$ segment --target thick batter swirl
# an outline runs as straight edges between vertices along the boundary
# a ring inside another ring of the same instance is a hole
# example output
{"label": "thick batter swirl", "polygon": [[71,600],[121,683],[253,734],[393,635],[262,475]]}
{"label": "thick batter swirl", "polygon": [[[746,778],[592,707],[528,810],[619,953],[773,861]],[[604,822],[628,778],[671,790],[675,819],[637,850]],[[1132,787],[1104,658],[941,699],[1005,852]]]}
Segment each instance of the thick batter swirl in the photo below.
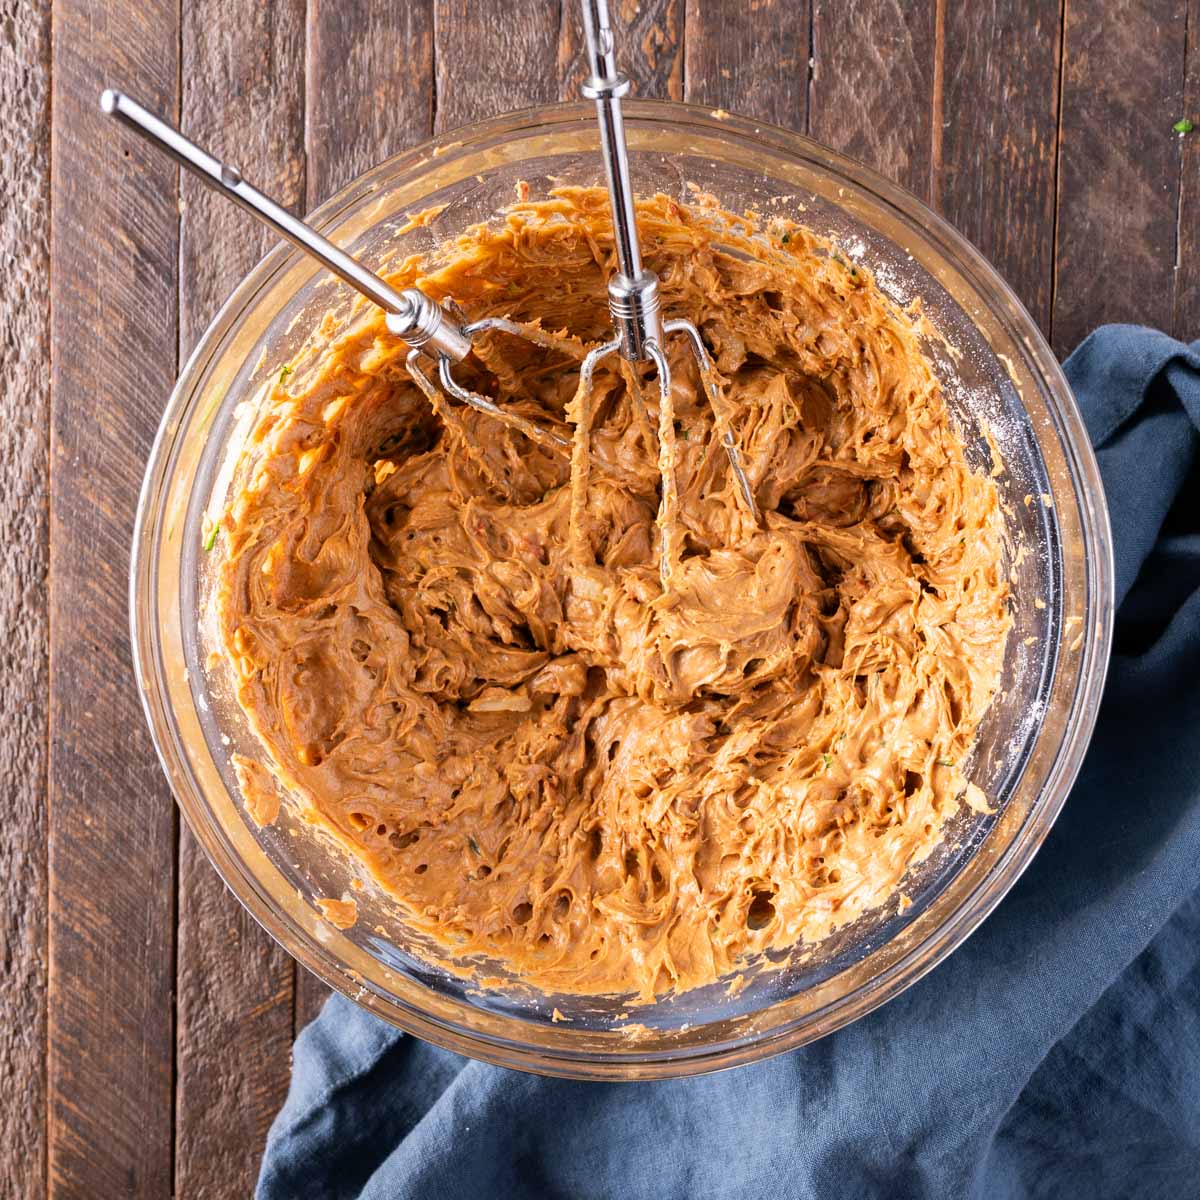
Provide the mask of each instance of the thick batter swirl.
{"label": "thick batter swirl", "polygon": [[343,838],[408,915],[456,956],[484,954],[546,990],[654,994],[718,980],[758,951],[815,940],[895,895],[908,867],[931,851],[969,789],[960,766],[997,685],[1009,622],[996,484],[968,466],[914,324],[858,269],[805,230],[776,223],[764,230],[659,197],[639,208],[647,259],[662,277],[665,310],[694,320],[718,363],[719,408],[735,432],[762,516],[757,524],[741,498],[687,353],[672,343],[674,510],[660,523],[658,400],[654,378],[611,365],[598,373],[588,413],[573,397],[582,353],[604,333],[611,239],[603,192],[571,190],[512,208],[501,226],[472,230],[449,246],[433,272],[410,260],[392,278],[456,299],[473,317],[497,313],[567,331],[550,349],[495,334],[463,379],[531,421],[576,441],[574,457],[449,400],[433,406],[405,373],[405,346],[389,337],[378,314],[362,310],[347,328],[327,328],[316,361],[274,387],[245,450],[219,539],[218,623],[239,696],[284,789]]}

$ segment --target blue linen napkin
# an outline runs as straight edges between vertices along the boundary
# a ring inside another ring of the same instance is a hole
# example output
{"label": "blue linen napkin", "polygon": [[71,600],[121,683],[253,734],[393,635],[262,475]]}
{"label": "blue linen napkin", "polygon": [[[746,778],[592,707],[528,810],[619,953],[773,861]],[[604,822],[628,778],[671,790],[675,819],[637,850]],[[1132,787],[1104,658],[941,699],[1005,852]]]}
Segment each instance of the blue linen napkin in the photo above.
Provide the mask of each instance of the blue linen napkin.
{"label": "blue linen napkin", "polygon": [[652,1083],[597,1084],[550,1080],[487,1066],[423,1044],[335,995],[297,1041],[291,1092],[269,1135],[257,1193],[264,1200],[291,1198],[589,1197],[774,1200],[786,1197],[1176,1197],[1200,1195],[1200,501],[1200,349],[1139,327],[1110,325],[1089,336],[1065,366],[1098,453],[1112,512],[1119,607],[1114,656],[1096,735],[1077,784],[1046,844],[1010,894],[973,937],[927,977],[879,1010],[828,1038],[770,1061],[712,1076]]}

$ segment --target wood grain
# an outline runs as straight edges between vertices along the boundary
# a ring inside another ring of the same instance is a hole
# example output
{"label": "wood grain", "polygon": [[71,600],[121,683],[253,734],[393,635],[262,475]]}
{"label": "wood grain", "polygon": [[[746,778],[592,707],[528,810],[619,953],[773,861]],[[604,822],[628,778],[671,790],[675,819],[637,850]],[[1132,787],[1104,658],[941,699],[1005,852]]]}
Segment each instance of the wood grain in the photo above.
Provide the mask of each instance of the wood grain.
{"label": "wood grain", "polygon": [[310,0],[307,31],[306,141],[308,156],[308,206],[310,210],[367,168],[431,136],[433,115],[433,0]]}
{"label": "wood grain", "polygon": [[942,118],[933,125],[933,204],[977,246],[1015,290],[1045,333],[1049,330],[1052,285],[1060,47],[1060,0],[979,0],[971,5],[949,3],[944,8],[942,89],[934,104]]}
{"label": "wood grain", "polygon": [[550,0],[491,0],[485,5],[472,0],[435,0],[434,15],[436,78],[435,130],[441,132],[517,108],[552,102],[559,98],[558,44],[560,32],[560,3]]}
{"label": "wood grain", "polygon": [[1102,5],[1067,0],[1064,27],[1064,55],[1055,284],[1052,314],[1052,345],[1062,357],[1100,322],[1129,321],[1170,329],[1173,320],[1180,149],[1171,125],[1179,118],[1183,99],[1185,0],[1112,0]]}
{"label": "wood grain", "polygon": [[813,75],[810,96],[810,130],[815,139],[866,163],[926,200],[930,194],[937,6],[932,0],[873,0],[869,3],[844,3],[840,0],[815,0],[813,12]]}
{"label": "wood grain", "polygon": [[1184,97],[1179,117],[1188,117],[1196,127],[1192,133],[1177,138],[1180,167],[1180,187],[1177,210],[1177,238],[1173,328],[1175,336],[1190,342],[1200,338],[1200,0],[1189,0],[1187,18],[1186,69]]}
{"label": "wood grain", "polygon": [[[222,883],[185,825],[181,830],[179,859],[176,1066],[175,1194],[199,1199],[251,1195],[266,1133],[287,1092],[293,1027],[294,967],[291,958],[256,923]],[[182,123],[185,131],[285,205],[304,211],[304,78],[296,68],[305,56],[304,0],[282,0],[268,8],[254,0],[198,0],[182,9]],[[240,210],[187,174],[181,177],[179,361],[185,360],[215,312],[243,275],[276,240]]]}
{"label": "wood grain", "polygon": [[127,631],[126,583],[135,502],[151,437],[176,372],[177,171],[169,161],[133,140],[97,109],[98,92],[107,84],[123,85],[172,118],[177,114],[178,12],[174,0],[144,0],[138,6],[59,0],[54,4],[51,287],[51,583],[49,827],[48,1147],[50,1190],[54,1195],[158,1198],[171,1193],[174,942],[174,806],[149,742],[131,671]]}
{"label": "wood grain", "polygon": [[48,595],[47,591],[48,541],[47,514],[49,391],[49,178],[50,24],[48,7],[24,7],[19,0],[0,0],[0,124],[0,159],[4,164],[4,202],[0,207],[0,261],[4,262],[5,286],[0,293],[0,469],[0,524],[6,532],[0,548],[0,628],[4,633],[0,667],[0,759],[6,776],[4,820],[0,825],[0,1092],[7,1099],[0,1103],[0,1196],[39,1197],[45,1195],[45,1034],[47,854],[44,792],[46,775]]}
{"label": "wood grain", "polygon": [[686,19],[686,99],[805,132],[808,119],[809,58],[812,17],[810,0],[764,0],[752,5],[717,5],[708,0],[688,0]]}
{"label": "wood grain", "polygon": [[293,1023],[294,1036],[298,1035],[304,1027],[318,1016],[331,991],[318,977],[296,963],[295,968],[296,972]]}
{"label": "wood grain", "polygon": [[[683,36],[685,0],[615,0],[610,5],[618,68],[631,79],[634,97],[683,100],[684,44]],[[579,98],[579,87],[589,73],[584,45],[581,4],[576,0],[566,0],[562,7],[558,54],[558,68],[563,98]]]}

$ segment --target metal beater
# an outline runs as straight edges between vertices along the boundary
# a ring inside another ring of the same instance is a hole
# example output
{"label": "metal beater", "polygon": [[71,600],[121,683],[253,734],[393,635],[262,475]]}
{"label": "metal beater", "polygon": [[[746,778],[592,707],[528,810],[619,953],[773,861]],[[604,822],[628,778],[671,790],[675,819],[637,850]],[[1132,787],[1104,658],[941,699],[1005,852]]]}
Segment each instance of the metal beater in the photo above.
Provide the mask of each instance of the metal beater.
{"label": "metal beater", "polygon": [[[607,284],[614,338],[588,351],[582,362],[574,407],[577,426],[572,468],[586,470],[586,443],[590,421],[590,393],[596,365],[614,353],[632,364],[652,362],[659,380],[659,468],[662,481],[660,564],[665,585],[677,554],[671,543],[675,509],[674,454],[675,441],[670,367],[662,346],[665,335],[682,334],[690,348],[723,445],[749,513],[757,524],[758,513],[735,439],[722,410],[715,369],[698,329],[689,320],[663,320],[657,275],[642,263],[621,105],[630,81],[615,68],[614,40],[606,0],[582,0],[591,75],[581,90],[596,103],[611,206],[618,272]],[[384,311],[387,330],[411,346],[405,363],[437,413],[448,418],[442,393],[420,361],[423,354],[433,359],[442,389],[452,397],[515,428],[539,444],[562,453],[573,444],[566,438],[494,403],[491,399],[458,383],[451,368],[471,354],[475,337],[501,331],[552,349],[573,349],[562,339],[533,326],[493,317],[461,325],[449,310],[414,287],[397,290],[243,179],[238,169],[214,157],[124,94],[107,89],[100,98],[101,109],[134,130],[321,264]]]}
{"label": "metal beater", "polygon": [[[618,272],[608,283],[609,306],[615,337],[589,352],[581,366],[580,396],[588,392],[597,363],[615,353],[632,363],[652,362],[657,371],[660,394],[659,464],[663,479],[663,501],[665,510],[674,491],[672,447],[674,443],[670,368],[662,347],[665,335],[683,333],[694,356],[700,378],[733,472],[752,518],[758,523],[758,513],[752,488],[741,463],[739,448],[723,413],[714,365],[695,324],[683,319],[663,320],[658,276],[642,263],[621,103],[631,86],[628,78],[616,69],[614,40],[607,0],[583,0],[583,15],[591,76],[582,84],[581,92],[596,103],[611,208]],[[665,580],[671,564],[667,546],[661,552]]]}

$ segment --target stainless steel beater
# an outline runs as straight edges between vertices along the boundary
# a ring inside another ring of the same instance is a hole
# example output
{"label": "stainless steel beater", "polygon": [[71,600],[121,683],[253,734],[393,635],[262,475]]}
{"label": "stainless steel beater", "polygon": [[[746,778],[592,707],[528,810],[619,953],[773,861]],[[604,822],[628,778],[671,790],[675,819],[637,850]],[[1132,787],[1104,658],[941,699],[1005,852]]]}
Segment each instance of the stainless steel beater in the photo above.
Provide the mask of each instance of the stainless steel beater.
{"label": "stainless steel beater", "polygon": [[[663,475],[664,505],[673,491],[673,460],[666,447],[673,445],[670,368],[662,347],[666,334],[683,334],[695,358],[699,376],[732,470],[753,521],[759,520],[752,488],[744,470],[736,439],[723,413],[714,364],[694,323],[681,319],[663,320],[658,276],[642,263],[621,102],[630,89],[630,80],[616,69],[615,42],[606,0],[583,0],[583,17],[591,75],[581,87],[582,94],[595,101],[610,199],[618,272],[608,283],[609,306],[615,337],[589,352],[581,367],[580,395],[588,389],[598,362],[615,353],[632,363],[653,362],[657,372],[660,392],[660,469]],[[667,546],[662,549],[664,579],[669,568]]]}

